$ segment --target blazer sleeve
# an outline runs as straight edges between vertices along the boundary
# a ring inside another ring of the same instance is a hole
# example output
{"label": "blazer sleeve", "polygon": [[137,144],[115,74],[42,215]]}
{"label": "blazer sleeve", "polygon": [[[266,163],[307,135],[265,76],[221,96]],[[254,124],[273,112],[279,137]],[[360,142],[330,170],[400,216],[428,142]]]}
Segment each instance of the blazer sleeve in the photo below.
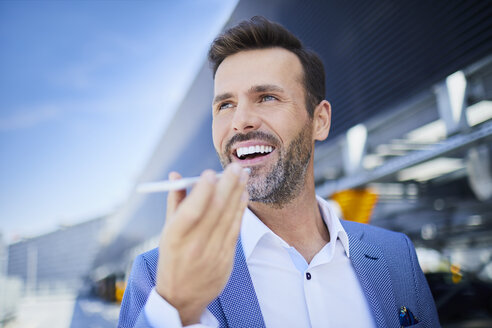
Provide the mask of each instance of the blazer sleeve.
{"label": "blazer sleeve", "polygon": [[414,284],[416,291],[418,311],[421,317],[417,319],[422,323],[424,327],[441,327],[439,320],[437,311],[434,300],[426,279],[420,267],[414,246],[410,239],[405,234],[404,237],[408,247],[410,260],[412,265],[413,270]]}
{"label": "blazer sleeve", "polygon": [[152,275],[146,259],[142,253],[141,255],[137,256],[133,264],[131,272],[123,298],[120,310],[118,328],[150,327],[143,310],[150,292],[155,285],[155,275]]}

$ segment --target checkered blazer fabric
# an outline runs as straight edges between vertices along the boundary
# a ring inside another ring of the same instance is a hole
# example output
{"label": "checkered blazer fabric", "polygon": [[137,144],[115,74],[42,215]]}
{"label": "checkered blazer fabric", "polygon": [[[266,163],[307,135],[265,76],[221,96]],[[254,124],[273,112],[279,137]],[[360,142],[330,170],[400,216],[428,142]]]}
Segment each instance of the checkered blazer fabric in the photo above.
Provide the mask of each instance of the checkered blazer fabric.
{"label": "checkered blazer fabric", "polygon": [[[403,234],[389,231],[372,226],[340,220],[349,238],[350,257],[378,327],[400,327],[398,316],[400,307],[405,306],[412,311],[420,322],[412,327],[424,327],[429,328],[440,327],[435,304],[424,276],[419,266],[414,247],[408,237]],[[229,280],[221,294],[207,307],[217,319],[221,327],[265,327],[263,318],[248,269],[240,240],[238,240],[233,271]],[[158,250],[154,249],[138,256],[134,262],[120,310],[119,328],[150,327],[143,310],[149,294],[154,285],[158,258]]]}
{"label": "checkered blazer fabric", "polygon": [[419,323],[410,327],[425,327],[429,328],[440,327],[439,319],[433,298],[426,279],[419,265],[414,246],[406,235],[372,226],[341,220],[341,222],[349,237],[350,258],[372,311],[378,327],[401,327],[398,316],[401,305],[409,308],[418,319]]}

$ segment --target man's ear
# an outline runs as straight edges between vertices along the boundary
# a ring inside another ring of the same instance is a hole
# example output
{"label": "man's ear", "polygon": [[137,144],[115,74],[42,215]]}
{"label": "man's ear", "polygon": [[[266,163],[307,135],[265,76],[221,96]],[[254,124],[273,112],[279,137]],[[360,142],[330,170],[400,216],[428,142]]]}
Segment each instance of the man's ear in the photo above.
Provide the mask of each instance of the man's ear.
{"label": "man's ear", "polygon": [[313,132],[313,136],[315,140],[322,141],[326,139],[329,133],[330,128],[331,124],[331,104],[326,100],[322,100],[314,110],[313,121],[313,126],[314,130]]}

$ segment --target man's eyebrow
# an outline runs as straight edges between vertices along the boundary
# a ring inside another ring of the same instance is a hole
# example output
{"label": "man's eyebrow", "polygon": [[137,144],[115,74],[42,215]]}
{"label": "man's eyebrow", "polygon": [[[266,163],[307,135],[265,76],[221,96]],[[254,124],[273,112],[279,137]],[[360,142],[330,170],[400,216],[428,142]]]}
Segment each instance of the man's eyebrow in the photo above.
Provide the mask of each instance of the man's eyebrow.
{"label": "man's eyebrow", "polygon": [[213,101],[213,105],[217,104],[217,103],[222,101],[224,100],[232,97],[232,93],[225,93],[215,96],[215,97]]}
{"label": "man's eyebrow", "polygon": [[260,85],[252,86],[249,91],[251,93],[273,92],[284,92],[284,89],[276,85],[268,84],[264,85]]}

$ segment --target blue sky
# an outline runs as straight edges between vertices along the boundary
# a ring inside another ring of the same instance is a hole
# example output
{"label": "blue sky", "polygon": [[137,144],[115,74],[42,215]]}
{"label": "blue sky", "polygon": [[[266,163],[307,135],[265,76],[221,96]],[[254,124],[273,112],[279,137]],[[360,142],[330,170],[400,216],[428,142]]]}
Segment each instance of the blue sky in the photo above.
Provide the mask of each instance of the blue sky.
{"label": "blue sky", "polygon": [[8,242],[56,229],[58,225],[78,222],[111,212],[124,202],[195,74],[204,61],[209,43],[220,30],[236,4],[237,0],[176,1],[0,1],[0,230]]}

